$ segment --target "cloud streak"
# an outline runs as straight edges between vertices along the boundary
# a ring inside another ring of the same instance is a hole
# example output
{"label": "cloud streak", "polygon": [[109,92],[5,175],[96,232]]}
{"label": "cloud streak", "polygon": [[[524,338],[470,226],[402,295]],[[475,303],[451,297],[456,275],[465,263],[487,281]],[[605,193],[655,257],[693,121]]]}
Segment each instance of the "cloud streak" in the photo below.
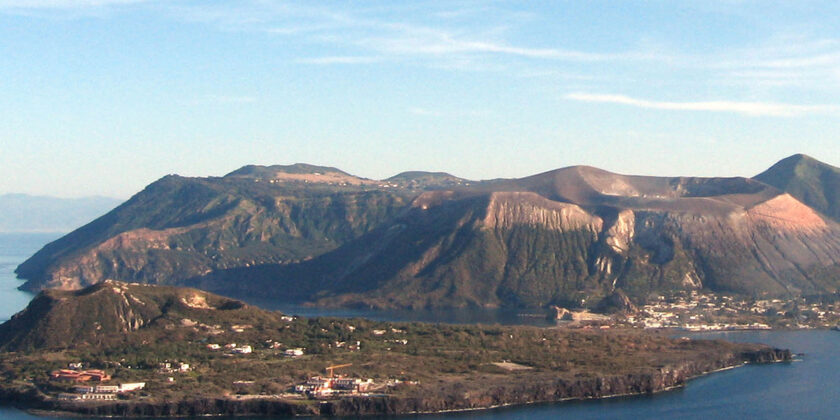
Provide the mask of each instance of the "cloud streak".
{"label": "cloud streak", "polygon": [[569,93],[563,97],[569,100],[594,103],[607,103],[624,105],[647,109],[682,111],[696,111],[734,113],[751,116],[792,117],[801,116],[809,114],[836,114],[840,110],[837,106],[829,105],[802,105],[767,102],[710,101],[688,102],[653,101],[633,98],[626,95],[581,93]]}

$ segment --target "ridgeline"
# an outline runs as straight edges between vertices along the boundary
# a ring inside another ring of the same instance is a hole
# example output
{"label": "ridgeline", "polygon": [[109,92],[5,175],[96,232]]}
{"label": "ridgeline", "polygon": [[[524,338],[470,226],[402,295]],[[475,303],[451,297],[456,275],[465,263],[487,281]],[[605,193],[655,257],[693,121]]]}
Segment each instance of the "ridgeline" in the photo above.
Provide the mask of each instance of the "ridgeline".
{"label": "ridgeline", "polygon": [[152,284],[184,285],[239,296],[257,296],[323,305],[389,308],[595,306],[603,299],[620,292],[639,304],[654,296],[697,290],[765,297],[835,294],[840,286],[840,225],[838,221],[838,169],[803,156],[795,156],[782,161],[754,179],[625,176],[586,166],[569,167],[519,179],[471,181],[443,173],[408,172],[380,181],[357,177],[334,168],[299,164],[287,166],[248,166],[222,177],[198,178],[167,176],[154,183],[111,212],[48,245],[17,268],[27,290],[47,288],[77,289],[109,279]]}

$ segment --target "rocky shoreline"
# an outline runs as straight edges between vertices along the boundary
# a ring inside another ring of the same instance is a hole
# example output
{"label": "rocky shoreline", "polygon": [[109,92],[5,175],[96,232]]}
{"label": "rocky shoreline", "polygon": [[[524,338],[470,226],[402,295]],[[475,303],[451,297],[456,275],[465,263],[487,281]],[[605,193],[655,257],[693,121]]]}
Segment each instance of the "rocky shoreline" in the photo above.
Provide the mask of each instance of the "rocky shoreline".
{"label": "rocky shoreline", "polygon": [[4,404],[42,414],[59,414],[110,417],[183,417],[206,416],[326,416],[389,415],[474,410],[535,403],[606,398],[620,396],[652,394],[684,386],[688,380],[707,374],[752,363],[759,364],[791,361],[793,356],[790,351],[766,347],[755,350],[733,353],[714,360],[686,361],[678,366],[664,367],[652,372],[612,376],[588,377],[571,380],[553,377],[550,372],[536,373],[502,384],[492,384],[479,390],[466,388],[462,383],[449,383],[433,387],[419,387],[410,394],[374,397],[353,397],[327,401],[297,401],[272,398],[234,399],[221,397],[174,401],[117,401],[80,403],[49,398],[33,389],[0,389],[0,399]]}

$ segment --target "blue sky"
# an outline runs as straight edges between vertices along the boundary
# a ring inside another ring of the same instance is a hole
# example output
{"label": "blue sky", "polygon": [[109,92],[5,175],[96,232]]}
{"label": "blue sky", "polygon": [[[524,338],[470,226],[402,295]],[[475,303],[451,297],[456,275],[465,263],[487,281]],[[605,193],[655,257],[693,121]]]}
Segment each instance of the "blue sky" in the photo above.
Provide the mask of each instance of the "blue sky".
{"label": "blue sky", "polygon": [[840,166],[840,3],[831,1],[508,1],[320,2],[310,1],[0,0],[0,191],[64,196],[101,195],[127,197],[169,172],[192,176],[222,175],[246,164],[286,164],[301,162],[334,166],[364,177],[384,178],[406,170],[446,171],[467,178],[519,177],[569,165],[586,164],[621,173],[674,176],[753,176],[783,157],[800,152]]}

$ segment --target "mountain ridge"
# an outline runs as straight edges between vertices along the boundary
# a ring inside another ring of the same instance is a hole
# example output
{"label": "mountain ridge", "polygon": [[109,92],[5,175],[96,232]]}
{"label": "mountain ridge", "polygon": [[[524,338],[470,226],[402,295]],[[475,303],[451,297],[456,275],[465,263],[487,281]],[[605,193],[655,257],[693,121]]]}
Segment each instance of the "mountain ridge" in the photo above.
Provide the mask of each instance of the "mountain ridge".
{"label": "mountain ridge", "polygon": [[803,154],[796,154],[780,161],[754,178],[755,179],[788,192],[801,201],[835,220],[840,222],[840,168],[829,165]]}
{"label": "mountain ridge", "polygon": [[274,294],[279,298],[323,304],[386,307],[537,306],[594,303],[620,289],[638,302],[658,294],[700,289],[772,296],[837,292],[840,269],[840,224],[800,201],[796,194],[753,178],[650,177],[618,174],[587,166],[571,166],[523,178],[469,181],[443,173],[409,172],[382,181],[366,180],[333,168],[299,165],[245,168],[239,175],[219,178],[163,177],[103,218],[51,244],[17,268],[30,290],[48,287],[78,288],[110,278],[159,284],[189,285],[209,290],[251,294]]}

